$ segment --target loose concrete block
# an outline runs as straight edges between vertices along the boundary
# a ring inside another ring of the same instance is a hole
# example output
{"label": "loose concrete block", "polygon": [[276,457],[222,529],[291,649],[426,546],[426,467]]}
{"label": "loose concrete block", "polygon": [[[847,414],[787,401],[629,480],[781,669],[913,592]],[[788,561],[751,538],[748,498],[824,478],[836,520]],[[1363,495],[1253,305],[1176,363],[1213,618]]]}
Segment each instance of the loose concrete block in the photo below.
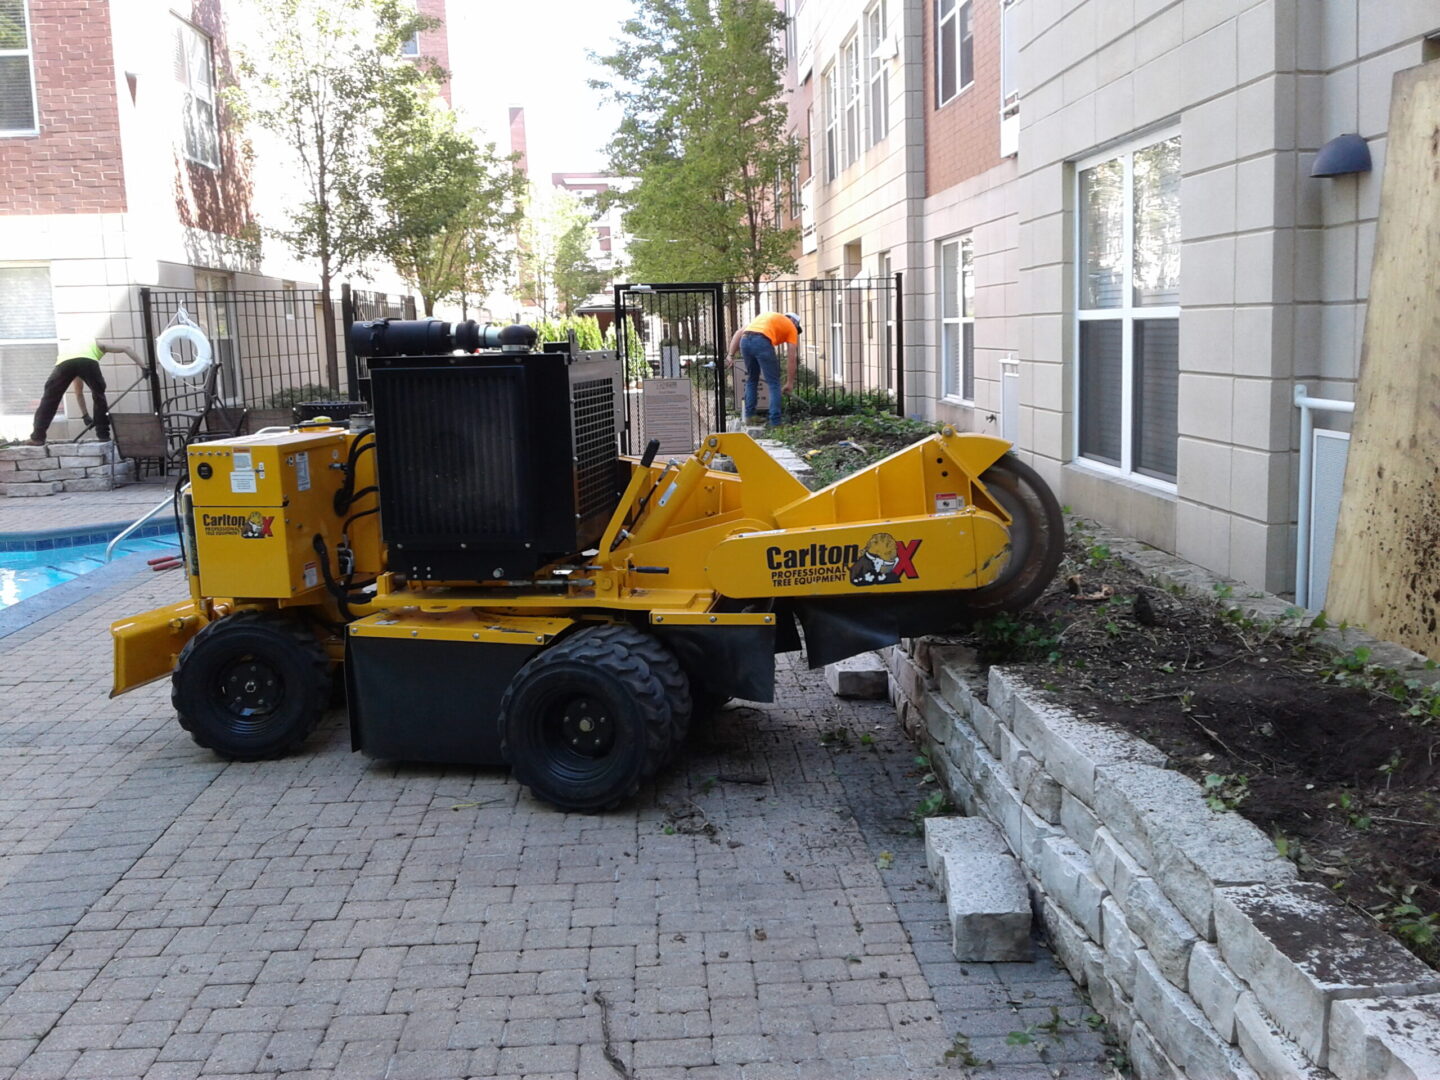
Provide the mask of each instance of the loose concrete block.
{"label": "loose concrete block", "polygon": [[1106,897],[1102,904],[1103,945],[1105,952],[1105,970],[1107,975],[1124,994],[1133,998],[1135,977],[1135,955],[1144,945],[1131,930],[1121,908],[1113,897]]}
{"label": "loose concrete block", "polygon": [[1135,879],[1146,876],[1144,870],[1124,848],[1108,827],[1102,826],[1096,830],[1091,847],[1091,856],[1098,876],[1109,891],[1116,896],[1123,897],[1128,895]]}
{"label": "loose concrete block", "polygon": [[1440,1076],[1440,995],[1401,999],[1344,1000],[1333,1004],[1329,1031],[1330,1057],[1329,1068],[1342,1080],[1432,1080]]}
{"label": "loose concrete block", "polygon": [[1187,1074],[1209,1080],[1254,1080],[1254,1074],[1241,1055],[1221,1037],[1187,995],[1165,978],[1146,949],[1136,954],[1136,975],[1134,1005],[1137,1018],[1146,1025],[1160,1046],[1172,1060],[1182,1063]]}
{"label": "loose concrete block", "polygon": [[1092,848],[1096,831],[1100,828],[1100,822],[1097,816],[1081,801],[1062,787],[1060,791],[1060,812],[1059,823],[1066,834],[1088,853]]}
{"label": "loose concrete block", "polygon": [[1181,990],[1187,989],[1189,956],[1193,946],[1200,940],[1186,918],[1166,899],[1155,880],[1141,877],[1134,880],[1123,902],[1127,920],[1132,931],[1145,943],[1165,977]]}
{"label": "loose concrete block", "polygon": [[1188,1080],[1186,1072],[1169,1058],[1145,1024],[1137,1019],[1133,1025],[1127,1045],[1128,1054],[1134,1075],[1149,1080]]}
{"label": "loose concrete block", "polygon": [[64,490],[68,492],[97,491],[106,491],[115,489],[116,483],[108,477],[87,477],[65,481],[63,485]]}
{"label": "loose concrete block", "polygon": [[1234,813],[1216,813],[1205,804],[1199,785],[1184,776],[1147,764],[1104,765],[1098,772],[1094,809],[1126,849],[1155,878],[1164,894],[1185,916],[1201,936],[1214,940],[1213,890],[1218,886],[1292,882],[1296,868],[1278,854],[1272,842],[1258,828]]}
{"label": "loose concrete block", "polygon": [[994,856],[1010,856],[1001,832],[994,825],[983,817],[928,817],[924,821],[924,843],[927,860],[927,867],[943,897],[946,887],[946,862],[977,855]]}
{"label": "loose concrete block", "polygon": [[1223,962],[1216,946],[1201,941],[1192,948],[1187,974],[1189,994],[1221,1037],[1232,1044],[1236,1041],[1234,1013],[1237,1002],[1246,987]]}
{"label": "loose concrete block", "polygon": [[941,667],[951,667],[970,674],[975,674],[979,669],[979,660],[975,649],[969,646],[958,644],[937,642],[929,638],[922,638],[917,641],[914,656],[917,663],[929,675],[938,677]]}
{"label": "loose concrete block", "polygon": [[1039,878],[1046,893],[1083,929],[1086,936],[1093,941],[1103,942],[1102,903],[1109,893],[1096,874],[1088,854],[1067,836],[1061,834],[1041,840],[1041,856],[1038,866]]}
{"label": "loose concrete block", "polygon": [[887,693],[887,678],[885,669],[879,658],[873,653],[864,653],[825,666],[824,671],[826,682],[834,694],[841,697],[871,700],[883,700]]}
{"label": "loose concrete block", "polygon": [[1098,961],[1103,971],[1103,950],[1088,938],[1083,928],[1073,920],[1049,897],[1042,897],[1038,905],[1040,917],[1050,945],[1057,957],[1079,985],[1085,986],[1090,968],[1087,964],[1091,959],[1092,952],[1099,957]]}
{"label": "loose concrete block", "polygon": [[1168,760],[1163,752],[1130,734],[1081,719],[1065,710],[1042,703],[1039,691],[1011,673],[996,675],[997,669],[991,668],[992,700],[997,682],[1006,687],[1011,701],[1013,730],[1057,782],[1088,805],[1094,806],[1097,767],[1119,763],[1141,762],[1162,767]]}
{"label": "loose concrete block", "polygon": [[46,446],[39,446],[19,445],[0,449],[0,460],[11,461],[29,460],[48,457]]}
{"label": "loose concrete block", "polygon": [[1308,1061],[1295,1043],[1287,1039],[1260,1007],[1254,994],[1247,992],[1241,995],[1235,1010],[1236,1038],[1241,1052],[1256,1074],[1264,1080],[1330,1080],[1332,1074]]}
{"label": "loose concrete block", "polygon": [[0,494],[9,497],[27,497],[46,496],[58,493],[63,489],[63,482],[34,482],[32,483],[16,483],[12,484],[0,483]]}
{"label": "loose concrete block", "polygon": [[1028,961],[1032,958],[1031,947],[1032,913],[1028,889],[1018,862],[1009,855],[975,854],[962,858],[946,858],[946,900],[952,931],[952,947],[957,960],[977,962],[1005,962]]}
{"label": "loose concrete block", "polygon": [[1215,914],[1220,954],[1236,975],[1247,983],[1263,1009],[1314,1064],[1324,1067],[1328,1060],[1328,1028],[1331,1003],[1342,999],[1400,997],[1440,992],[1440,976],[1372,924],[1344,908],[1323,885],[1304,883],[1217,888]]}

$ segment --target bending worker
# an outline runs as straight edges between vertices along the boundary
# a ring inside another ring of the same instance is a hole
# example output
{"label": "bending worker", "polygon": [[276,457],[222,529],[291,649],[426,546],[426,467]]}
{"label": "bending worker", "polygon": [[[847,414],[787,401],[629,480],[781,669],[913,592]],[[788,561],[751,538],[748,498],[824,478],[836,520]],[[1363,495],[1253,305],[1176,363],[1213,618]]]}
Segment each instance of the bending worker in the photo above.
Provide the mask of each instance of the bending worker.
{"label": "bending worker", "polygon": [[756,409],[759,377],[763,374],[769,393],[769,426],[779,426],[782,414],[782,392],[777,347],[785,346],[787,350],[787,373],[783,389],[785,393],[791,392],[796,380],[799,360],[798,337],[803,330],[797,314],[767,312],[759,315],[742,330],[737,330],[729,344],[728,353],[732,361],[738,354],[744,358],[746,374],[744,397],[744,412],[747,422]]}
{"label": "bending worker", "polygon": [[57,362],[43,389],[41,400],[34,416],[30,445],[45,445],[47,432],[66,389],[74,383],[83,414],[83,399],[78,385],[82,382],[88,386],[94,399],[94,424],[98,438],[102,441],[110,440],[110,426],[105,382],[99,361],[105,353],[125,354],[143,371],[145,367],[135,352],[127,346],[89,339],[66,341],[59,346]]}

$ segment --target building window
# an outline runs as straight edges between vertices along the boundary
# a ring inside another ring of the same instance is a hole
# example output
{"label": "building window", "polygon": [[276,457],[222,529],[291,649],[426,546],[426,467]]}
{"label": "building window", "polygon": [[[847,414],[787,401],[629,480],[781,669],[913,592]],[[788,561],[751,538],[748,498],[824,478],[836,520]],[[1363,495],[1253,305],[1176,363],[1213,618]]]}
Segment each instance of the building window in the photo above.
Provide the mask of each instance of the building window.
{"label": "building window", "polygon": [[881,291],[883,300],[883,319],[880,368],[881,372],[881,386],[887,389],[891,388],[894,356],[895,330],[894,320],[895,310],[895,286],[892,257],[890,252],[881,252],[878,258]]}
{"label": "building window", "polygon": [[940,243],[941,291],[941,347],[942,397],[974,401],[974,322],[975,288],[972,238],[967,235]]}
{"label": "building window", "polygon": [[862,85],[860,55],[860,43],[858,37],[853,37],[841,48],[841,85],[840,89],[844,118],[844,136],[842,169],[854,163],[860,156],[862,132]]}
{"label": "building window", "polygon": [[402,43],[401,50],[402,55],[408,57],[418,57],[420,53],[419,40],[419,32],[417,31],[408,38]]}
{"label": "building window", "polygon": [[795,19],[792,7],[793,0],[785,0],[784,7],[784,53],[787,65],[793,64],[796,58],[795,45]]}
{"label": "building window", "polygon": [[215,101],[215,82],[210,37],[189,24],[176,19],[174,42],[174,72],[182,94],[183,153],[187,159],[214,169],[220,168],[219,143]]}
{"label": "building window", "polygon": [[830,358],[829,371],[832,381],[838,384],[843,384],[845,379],[845,359],[844,355],[845,333],[845,283],[837,273],[831,273],[828,280],[829,298],[829,346]]}
{"label": "building window", "polygon": [[1077,456],[1105,467],[1171,484],[1176,478],[1180,245],[1180,137],[1175,135],[1128,148],[1077,168],[1079,266],[1077,276],[1078,401]]}
{"label": "building window", "polygon": [[937,107],[946,104],[972,83],[974,75],[972,13],[974,0],[936,0],[935,10],[936,14]]}
{"label": "building window", "polygon": [[868,131],[867,146],[872,146],[884,139],[888,132],[888,72],[889,48],[886,36],[886,24],[884,0],[879,1],[865,13],[865,49],[868,90]]}
{"label": "building window", "polygon": [[839,176],[839,96],[835,70],[833,66],[822,76],[823,93],[825,101],[825,132],[826,174],[827,182],[832,182]]}
{"label": "building window", "polygon": [[1019,119],[1020,103],[1019,80],[1019,61],[1020,41],[1015,19],[1016,0],[1002,0],[1000,28],[1001,36],[1001,116],[1000,153],[1002,157],[1013,156],[1019,152]]}
{"label": "building window", "polygon": [[30,40],[26,0],[0,0],[0,136],[31,135],[38,133],[37,108],[35,93],[32,46]]}
{"label": "building window", "polygon": [[0,415],[27,415],[33,412],[44,383],[56,361],[57,337],[49,269],[46,265],[0,266]]}

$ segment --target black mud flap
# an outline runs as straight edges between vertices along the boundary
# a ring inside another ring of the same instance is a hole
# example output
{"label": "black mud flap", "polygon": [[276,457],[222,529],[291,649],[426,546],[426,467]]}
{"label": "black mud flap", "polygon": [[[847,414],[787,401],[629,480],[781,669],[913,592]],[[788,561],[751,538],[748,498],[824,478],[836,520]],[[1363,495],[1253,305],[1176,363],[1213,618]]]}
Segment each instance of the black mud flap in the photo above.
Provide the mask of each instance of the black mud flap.
{"label": "black mud flap", "polygon": [[653,626],[649,628],[676,655],[689,676],[692,686],[717,695],[759,702],[772,702],[774,698],[774,657],[776,650],[776,626]]}
{"label": "black mud flap", "polygon": [[864,597],[815,599],[795,603],[794,612],[803,629],[808,666],[813,669],[865,652],[895,644],[902,638],[944,632],[966,622],[969,618],[963,604],[950,594],[938,593],[879,598]]}
{"label": "black mud flap", "polygon": [[504,765],[500,751],[499,710],[504,692],[520,668],[540,647],[526,644],[482,644],[347,636],[346,672],[352,748],[381,759],[471,765]]}

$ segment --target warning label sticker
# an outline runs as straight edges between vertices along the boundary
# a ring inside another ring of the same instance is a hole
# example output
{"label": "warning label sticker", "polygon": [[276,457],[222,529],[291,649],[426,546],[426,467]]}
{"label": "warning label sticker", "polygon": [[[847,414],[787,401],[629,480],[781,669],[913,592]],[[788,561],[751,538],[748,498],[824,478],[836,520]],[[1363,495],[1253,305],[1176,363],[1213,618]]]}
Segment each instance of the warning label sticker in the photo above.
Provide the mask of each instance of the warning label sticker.
{"label": "warning label sticker", "polygon": [[247,471],[252,469],[252,456],[250,451],[236,451],[233,456],[233,469],[237,471]]}
{"label": "warning label sticker", "polygon": [[308,452],[300,452],[295,457],[297,491],[306,491],[310,489],[311,483]]}
{"label": "warning label sticker", "polygon": [[231,472],[231,487],[232,493],[257,493],[257,488],[256,474],[251,470],[237,470]]}
{"label": "warning label sticker", "polygon": [[958,493],[952,492],[948,493],[936,493],[934,497],[935,511],[936,515],[956,513],[962,508],[963,502]]}
{"label": "warning label sticker", "polygon": [[306,587],[315,587],[319,582],[319,565],[315,562],[307,562],[304,566],[304,582]]}

